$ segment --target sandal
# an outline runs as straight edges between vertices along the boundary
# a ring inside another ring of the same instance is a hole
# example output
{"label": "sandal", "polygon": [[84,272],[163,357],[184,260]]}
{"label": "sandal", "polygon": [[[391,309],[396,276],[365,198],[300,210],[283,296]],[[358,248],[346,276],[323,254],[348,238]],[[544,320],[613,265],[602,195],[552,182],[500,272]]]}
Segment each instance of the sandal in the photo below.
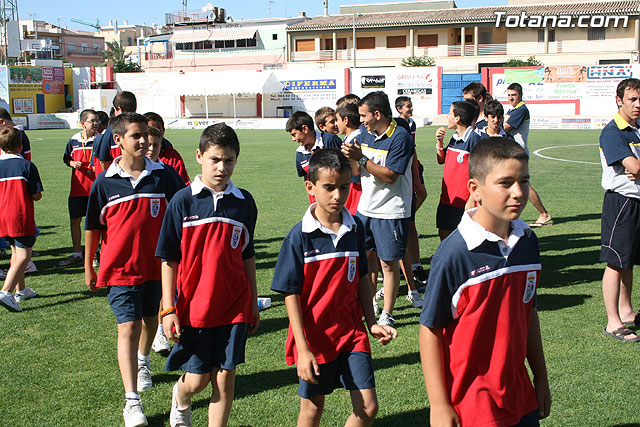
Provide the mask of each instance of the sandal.
{"label": "sandal", "polygon": [[611,332],[606,331],[606,329],[603,329],[602,333],[605,335],[621,341],[628,342],[636,342],[640,341],[640,337],[633,338],[629,339],[625,338],[626,336],[631,335],[635,335],[634,331],[628,328],[623,326]]}

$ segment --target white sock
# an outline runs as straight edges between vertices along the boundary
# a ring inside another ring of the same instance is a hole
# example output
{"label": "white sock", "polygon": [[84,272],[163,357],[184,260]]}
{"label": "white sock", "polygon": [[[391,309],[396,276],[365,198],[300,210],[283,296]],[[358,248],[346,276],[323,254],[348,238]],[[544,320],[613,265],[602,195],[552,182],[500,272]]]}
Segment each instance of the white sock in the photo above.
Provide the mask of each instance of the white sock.
{"label": "white sock", "polygon": [[0,291],[0,293],[2,293],[4,295],[10,295],[11,293],[7,291]]}
{"label": "white sock", "polygon": [[142,353],[138,350],[137,356],[138,360],[138,365],[149,365],[150,363],[150,355],[145,356],[141,354]]}
{"label": "white sock", "polygon": [[125,394],[125,399],[128,400],[140,400],[140,396],[135,392],[128,392],[126,393]]}
{"label": "white sock", "polygon": [[163,326],[164,325],[160,324],[158,326],[158,332],[161,332],[162,334],[163,330]]}
{"label": "white sock", "polygon": [[419,295],[419,292],[416,290],[411,290],[410,293],[415,295]]}
{"label": "white sock", "polygon": [[25,290],[20,291],[18,290],[15,291],[15,294],[18,295],[24,295],[25,293],[26,287]]}

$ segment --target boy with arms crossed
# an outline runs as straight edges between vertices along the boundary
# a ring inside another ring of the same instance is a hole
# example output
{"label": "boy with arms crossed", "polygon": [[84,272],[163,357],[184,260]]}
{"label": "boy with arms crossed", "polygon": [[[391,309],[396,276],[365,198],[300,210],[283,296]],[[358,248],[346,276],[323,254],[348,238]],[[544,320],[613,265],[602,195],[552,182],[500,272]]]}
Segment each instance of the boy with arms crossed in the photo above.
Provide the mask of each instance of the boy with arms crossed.
{"label": "boy with arms crossed", "polygon": [[[465,212],[456,230],[442,242],[433,258],[420,321],[420,349],[422,366],[431,407],[430,418],[431,426],[490,426],[539,425],[538,418],[548,417],[551,401],[536,305],[536,292],[541,267],[537,237],[519,217],[527,202],[529,185],[528,154],[513,140],[498,137],[482,139],[470,153],[468,189],[478,207]],[[533,374],[533,387],[527,372],[525,358]]]}
{"label": "boy with arms crossed", "polygon": [[284,294],[290,325],[286,346],[286,362],[297,365],[301,403],[298,426],[318,426],[323,412],[325,395],[331,393],[340,381],[351,394],[353,412],[346,422],[346,426],[371,426],[378,409],[369,340],[362,319],[364,315],[370,333],[384,345],[397,336],[396,330],[389,326],[376,324],[371,301],[372,296],[367,264],[364,229],[361,221],[349,213],[344,207],[349,192],[351,173],[349,161],[336,149],[323,149],[317,151],[310,160],[307,190],[317,200],[308,209],[302,221],[291,230],[284,241],[277,262],[271,289]]}
{"label": "boy with arms crossed", "polygon": [[[202,166],[202,175],[198,175],[189,186],[180,191],[170,203],[163,225],[155,256],[162,258],[163,308],[162,315],[165,335],[175,343],[165,366],[166,371],[182,370],[186,372],[173,387],[170,421],[171,426],[191,426],[191,398],[212,383],[212,392],[209,408],[209,426],[227,426],[233,399],[236,366],[244,362],[247,332],[252,333],[257,329],[260,319],[257,304],[256,267],[253,237],[257,215],[257,210],[253,197],[245,190],[237,188],[230,179],[239,156],[239,142],[234,130],[222,122],[204,129],[196,155],[197,160]],[[176,288],[178,298],[174,306]]]}
{"label": "boy with arms crossed", "polygon": [[[120,370],[125,392],[126,403],[123,413],[126,427],[148,425],[137,391],[148,390],[152,385],[149,357],[151,344],[156,331],[158,308],[161,296],[160,272],[161,268],[160,260],[154,257],[153,249],[156,245],[167,203],[178,190],[184,187],[184,183],[162,166],[146,158],[148,147],[147,117],[134,113],[122,113],[112,120],[114,142],[121,148],[122,155],[116,158],[106,171],[98,176],[91,189],[85,223],[85,283],[93,292],[98,287],[108,286],[108,299],[116,318],[118,334],[117,352]],[[104,233],[101,251],[101,265],[97,276],[92,265],[100,234]]]}

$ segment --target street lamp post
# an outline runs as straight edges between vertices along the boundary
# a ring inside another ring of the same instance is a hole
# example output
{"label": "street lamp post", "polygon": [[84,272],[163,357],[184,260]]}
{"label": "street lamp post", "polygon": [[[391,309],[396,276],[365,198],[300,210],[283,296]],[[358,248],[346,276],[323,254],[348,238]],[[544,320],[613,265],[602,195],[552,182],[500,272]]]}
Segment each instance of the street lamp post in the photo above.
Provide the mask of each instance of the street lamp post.
{"label": "street lamp post", "polygon": [[356,68],[356,29],[355,25],[356,19],[356,14],[357,13],[353,12],[353,36],[352,34],[353,41],[352,45],[353,53],[353,67]]}

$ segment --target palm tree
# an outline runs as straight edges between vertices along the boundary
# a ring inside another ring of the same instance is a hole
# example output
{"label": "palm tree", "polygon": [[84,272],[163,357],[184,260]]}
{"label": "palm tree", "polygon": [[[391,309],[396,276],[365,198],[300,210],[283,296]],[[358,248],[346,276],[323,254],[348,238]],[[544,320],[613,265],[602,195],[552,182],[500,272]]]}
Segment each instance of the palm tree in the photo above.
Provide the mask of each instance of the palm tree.
{"label": "palm tree", "polygon": [[103,56],[107,62],[109,62],[114,65],[123,64],[128,56],[125,54],[125,50],[119,42],[111,41],[113,42],[106,42],[107,48],[103,51]]}

